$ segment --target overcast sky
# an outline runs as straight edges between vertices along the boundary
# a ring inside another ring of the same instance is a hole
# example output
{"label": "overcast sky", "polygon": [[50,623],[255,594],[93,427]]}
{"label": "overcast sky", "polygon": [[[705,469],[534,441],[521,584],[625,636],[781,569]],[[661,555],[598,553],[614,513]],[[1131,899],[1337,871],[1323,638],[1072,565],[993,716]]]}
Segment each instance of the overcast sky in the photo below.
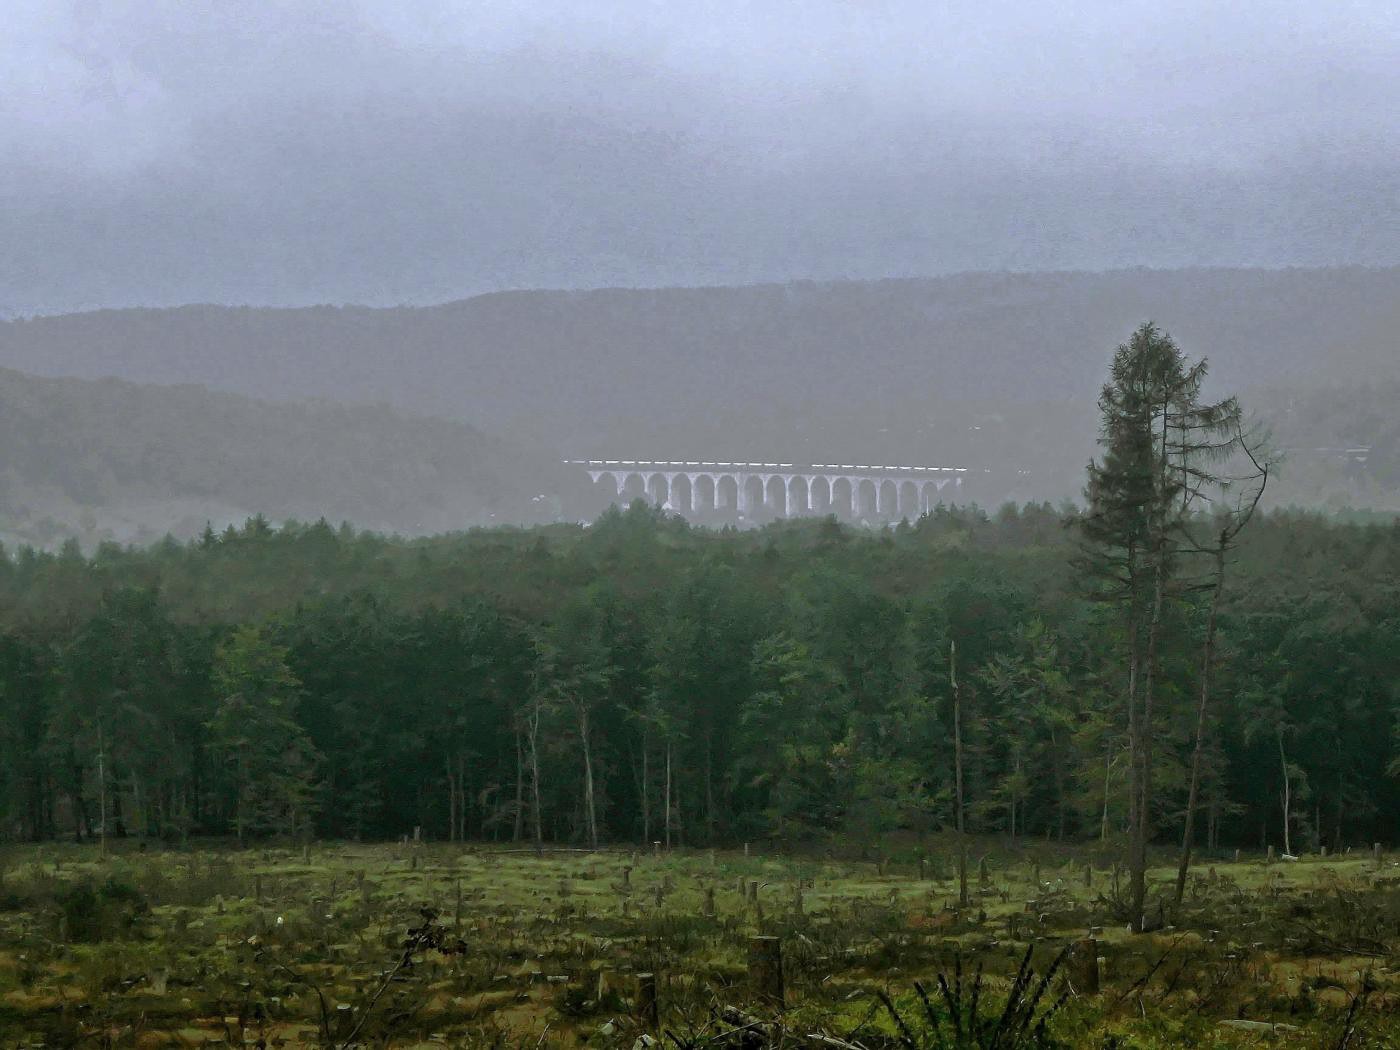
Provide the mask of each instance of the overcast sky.
{"label": "overcast sky", "polygon": [[959,270],[1400,263],[1400,4],[1392,0],[1004,3],[993,0],[546,0],[419,2],[408,0],[133,0],[129,3],[7,0],[0,42],[0,313],[184,302],[432,302],[500,288],[738,283],[789,279],[934,274]]}

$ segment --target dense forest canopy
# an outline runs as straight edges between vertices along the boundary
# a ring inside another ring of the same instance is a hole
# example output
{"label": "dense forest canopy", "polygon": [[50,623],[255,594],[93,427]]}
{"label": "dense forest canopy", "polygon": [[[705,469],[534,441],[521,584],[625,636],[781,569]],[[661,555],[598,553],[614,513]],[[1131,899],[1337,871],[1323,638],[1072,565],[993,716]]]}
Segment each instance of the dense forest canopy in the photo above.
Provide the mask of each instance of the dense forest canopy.
{"label": "dense forest canopy", "polygon": [[[918,522],[875,533],[814,519],[741,532],[701,530],[639,503],[586,526],[487,529],[406,542],[320,523],[273,528],[261,519],[189,543],[9,551],[0,564],[0,823],[9,838],[216,834],[396,837],[420,826],[431,837],[704,843],[766,837],[789,841],[947,827],[952,816],[949,642],[955,642],[962,693],[969,828],[1018,835],[1117,838],[1126,826],[1122,642],[1109,607],[1086,594],[1069,519],[1046,505],[939,509]],[[1197,823],[1204,844],[1283,844],[1281,792],[1288,786],[1291,842],[1332,846],[1400,837],[1400,789],[1392,775],[1400,668],[1400,525],[1346,524],[1299,512],[1261,514],[1235,548],[1219,618],[1219,655]],[[1161,843],[1181,834],[1207,589],[1183,586],[1164,609],[1154,825]],[[1183,579],[1208,578],[1208,558],[1187,559]]]}

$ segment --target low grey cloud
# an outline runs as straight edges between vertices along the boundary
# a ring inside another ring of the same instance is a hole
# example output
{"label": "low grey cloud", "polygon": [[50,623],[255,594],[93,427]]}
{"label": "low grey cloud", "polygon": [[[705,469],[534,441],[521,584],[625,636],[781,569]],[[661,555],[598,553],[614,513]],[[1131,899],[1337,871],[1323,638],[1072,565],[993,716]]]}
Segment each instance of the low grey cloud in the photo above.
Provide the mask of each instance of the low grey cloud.
{"label": "low grey cloud", "polygon": [[1392,3],[1043,3],[820,0],[576,3],[548,2],[78,2],[14,0],[0,48],[0,311],[17,313],[145,302],[427,302],[499,288],[710,283],[938,273],[970,269],[1106,268],[1119,266],[1392,264],[1400,260],[1400,9]]}

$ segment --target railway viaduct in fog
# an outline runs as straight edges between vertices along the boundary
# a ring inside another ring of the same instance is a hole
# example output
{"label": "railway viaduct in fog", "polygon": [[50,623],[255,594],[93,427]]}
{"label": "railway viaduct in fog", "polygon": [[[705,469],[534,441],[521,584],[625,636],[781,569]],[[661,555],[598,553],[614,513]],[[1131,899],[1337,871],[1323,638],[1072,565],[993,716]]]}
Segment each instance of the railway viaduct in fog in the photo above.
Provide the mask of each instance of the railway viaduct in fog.
{"label": "railway viaduct in fog", "polygon": [[955,467],[700,461],[596,460],[569,459],[564,463],[586,469],[594,484],[626,502],[640,497],[681,514],[731,514],[741,518],[835,514],[842,517],[877,519],[917,518],[937,503],[946,487],[961,488],[967,468]]}

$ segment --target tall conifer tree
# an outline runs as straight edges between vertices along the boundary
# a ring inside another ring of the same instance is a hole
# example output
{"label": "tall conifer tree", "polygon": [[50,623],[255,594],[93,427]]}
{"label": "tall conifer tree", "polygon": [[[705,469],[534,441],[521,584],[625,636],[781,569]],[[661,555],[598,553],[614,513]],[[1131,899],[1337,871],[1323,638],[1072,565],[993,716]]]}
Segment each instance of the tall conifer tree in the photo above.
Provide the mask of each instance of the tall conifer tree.
{"label": "tall conifer tree", "polygon": [[1208,404],[1201,399],[1207,363],[1191,363],[1168,335],[1146,322],[1115,352],[1109,379],[1100,396],[1102,460],[1089,463],[1086,493],[1088,508],[1080,523],[1085,542],[1081,563],[1097,583],[1096,596],[1120,607],[1126,669],[1125,702],[1129,749],[1129,834],[1130,914],[1134,929],[1141,930],[1146,922],[1146,850],[1153,833],[1153,787],[1156,704],[1165,608],[1178,577],[1183,534],[1194,504],[1205,490],[1220,483],[1211,466],[1237,448],[1240,410],[1234,398]]}

